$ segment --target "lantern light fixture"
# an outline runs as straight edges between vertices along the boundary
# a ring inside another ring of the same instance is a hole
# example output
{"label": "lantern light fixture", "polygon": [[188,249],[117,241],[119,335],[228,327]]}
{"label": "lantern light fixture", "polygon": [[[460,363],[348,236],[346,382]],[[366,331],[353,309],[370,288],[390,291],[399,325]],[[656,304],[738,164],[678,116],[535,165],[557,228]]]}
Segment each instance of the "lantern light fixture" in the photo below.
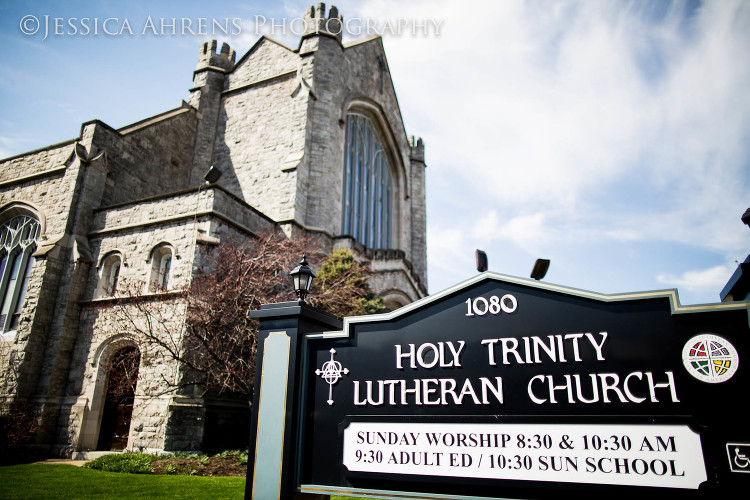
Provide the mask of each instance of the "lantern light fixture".
{"label": "lantern light fixture", "polygon": [[305,298],[308,294],[315,274],[309,266],[306,260],[306,255],[303,255],[299,265],[296,267],[289,273],[293,280],[293,284],[295,292],[301,301],[304,302]]}

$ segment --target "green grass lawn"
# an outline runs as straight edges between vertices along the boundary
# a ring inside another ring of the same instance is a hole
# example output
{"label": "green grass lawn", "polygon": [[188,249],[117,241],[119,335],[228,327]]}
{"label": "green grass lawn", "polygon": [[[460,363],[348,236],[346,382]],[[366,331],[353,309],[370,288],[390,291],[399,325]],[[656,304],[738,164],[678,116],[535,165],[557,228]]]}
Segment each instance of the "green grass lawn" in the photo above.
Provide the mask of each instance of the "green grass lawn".
{"label": "green grass lawn", "polygon": [[[105,472],[81,468],[70,465],[55,465],[27,464],[0,467],[0,499],[32,499],[36,500],[51,499],[128,499],[132,498],[167,499],[243,499],[246,478],[230,477],[196,477],[192,476],[133,474]],[[332,497],[332,499],[344,500],[344,497]]]}
{"label": "green grass lawn", "polygon": [[246,478],[223,477],[158,476],[154,475],[114,473],[85,469],[69,465],[49,465],[30,464],[0,467],[0,499],[89,499],[166,498],[201,499],[205,498],[228,499],[243,499]]}

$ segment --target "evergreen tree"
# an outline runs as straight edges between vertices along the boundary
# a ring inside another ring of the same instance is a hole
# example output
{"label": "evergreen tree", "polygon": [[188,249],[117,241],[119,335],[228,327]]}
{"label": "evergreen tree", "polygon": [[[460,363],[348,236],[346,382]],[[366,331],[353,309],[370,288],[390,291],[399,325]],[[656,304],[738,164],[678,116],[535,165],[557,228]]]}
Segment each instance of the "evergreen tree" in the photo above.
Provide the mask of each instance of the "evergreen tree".
{"label": "evergreen tree", "polygon": [[367,281],[369,270],[364,266],[355,260],[354,256],[346,248],[333,251],[323,263],[315,278],[319,293],[312,297],[311,303],[316,306],[340,317],[381,313],[386,311],[382,298],[375,296]]}

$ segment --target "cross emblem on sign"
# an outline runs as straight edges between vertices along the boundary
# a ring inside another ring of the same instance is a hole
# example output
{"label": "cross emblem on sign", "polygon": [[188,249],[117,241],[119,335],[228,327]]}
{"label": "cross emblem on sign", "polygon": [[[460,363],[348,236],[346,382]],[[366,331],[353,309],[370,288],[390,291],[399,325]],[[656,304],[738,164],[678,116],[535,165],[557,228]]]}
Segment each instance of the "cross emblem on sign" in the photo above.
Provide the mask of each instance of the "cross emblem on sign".
{"label": "cross emblem on sign", "polygon": [[339,362],[334,360],[334,356],[336,352],[333,348],[330,351],[331,355],[331,359],[325,362],[321,368],[322,369],[316,369],[315,373],[328,383],[329,387],[329,393],[327,402],[329,406],[334,404],[332,397],[332,388],[342,377],[342,373],[347,375],[350,371],[346,368],[342,368],[342,364]]}

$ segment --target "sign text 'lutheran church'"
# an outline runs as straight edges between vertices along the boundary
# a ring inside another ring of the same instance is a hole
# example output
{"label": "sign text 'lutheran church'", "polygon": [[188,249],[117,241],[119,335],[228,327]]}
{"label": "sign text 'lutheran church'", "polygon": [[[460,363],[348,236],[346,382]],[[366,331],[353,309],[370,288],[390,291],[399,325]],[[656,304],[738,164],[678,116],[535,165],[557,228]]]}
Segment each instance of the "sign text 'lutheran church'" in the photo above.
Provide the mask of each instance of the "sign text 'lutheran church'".
{"label": "sign text 'lutheran church'", "polygon": [[750,425],[744,409],[748,386],[746,360],[750,342],[747,302],[681,307],[675,291],[604,295],[487,273],[463,284],[388,314],[345,319],[343,330],[306,334],[300,338],[299,407],[296,423],[295,491],[334,494],[403,495],[407,498],[538,498],[566,493],[593,498],[606,494],[693,498],[750,487]]}

